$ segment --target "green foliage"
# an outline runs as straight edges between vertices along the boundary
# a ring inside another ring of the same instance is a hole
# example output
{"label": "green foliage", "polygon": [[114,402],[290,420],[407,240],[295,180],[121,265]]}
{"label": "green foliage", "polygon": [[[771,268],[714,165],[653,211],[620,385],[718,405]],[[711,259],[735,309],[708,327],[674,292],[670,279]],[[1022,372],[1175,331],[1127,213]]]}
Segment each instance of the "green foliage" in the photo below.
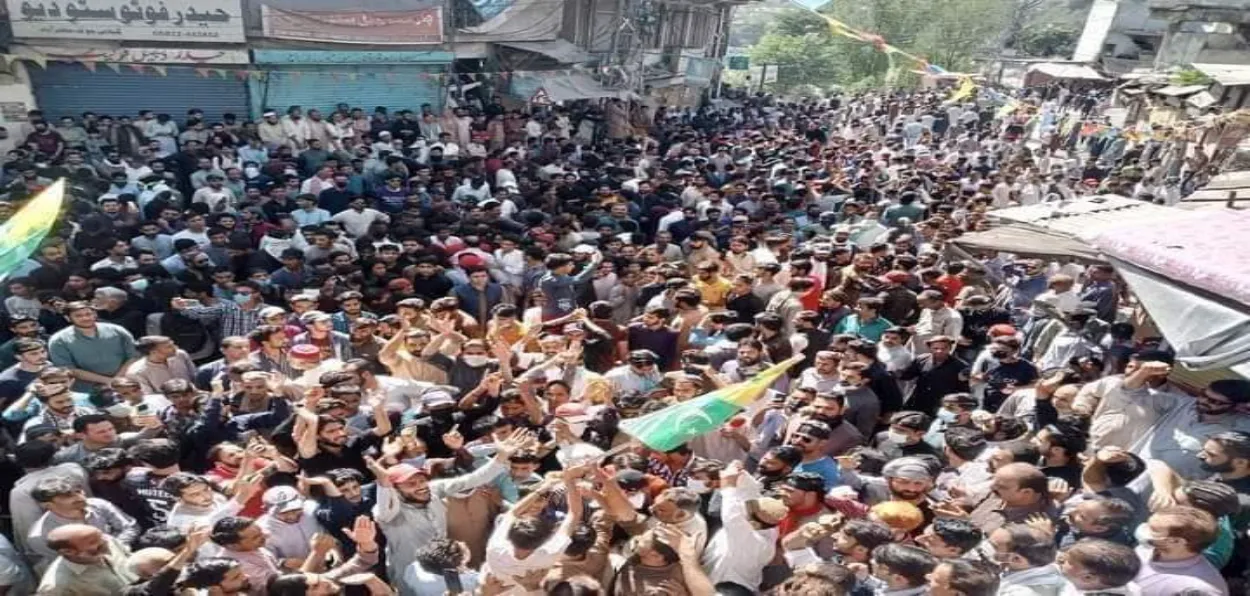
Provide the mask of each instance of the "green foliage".
{"label": "green foliage", "polygon": [[1076,26],[1052,23],[1034,27],[1027,27],[1018,32],[1010,45],[1024,55],[1038,57],[1068,57],[1074,51],[1081,32]]}
{"label": "green foliage", "polygon": [[1169,78],[1172,85],[1180,86],[1203,85],[1211,84],[1214,81],[1209,77],[1196,69],[1188,68],[1176,72]]}

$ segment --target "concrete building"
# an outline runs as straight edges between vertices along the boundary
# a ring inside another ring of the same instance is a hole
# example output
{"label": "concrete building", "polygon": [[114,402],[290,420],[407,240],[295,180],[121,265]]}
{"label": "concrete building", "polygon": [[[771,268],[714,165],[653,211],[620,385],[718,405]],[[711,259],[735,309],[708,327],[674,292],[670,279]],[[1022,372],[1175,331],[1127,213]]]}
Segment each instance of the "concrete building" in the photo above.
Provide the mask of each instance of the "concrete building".
{"label": "concrete building", "polygon": [[1250,0],[1094,0],[1073,58],[1077,61],[1097,64],[1112,74],[1120,74],[1143,68],[1163,69],[1188,66],[1193,63],[1242,63],[1250,59]]}

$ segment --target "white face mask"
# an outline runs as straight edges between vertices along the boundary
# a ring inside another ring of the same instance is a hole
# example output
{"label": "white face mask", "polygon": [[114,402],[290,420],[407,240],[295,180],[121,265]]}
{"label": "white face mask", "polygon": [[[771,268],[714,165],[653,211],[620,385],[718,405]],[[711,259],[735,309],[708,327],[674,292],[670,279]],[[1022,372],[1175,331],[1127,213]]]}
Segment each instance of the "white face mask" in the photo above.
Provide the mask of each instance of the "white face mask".
{"label": "white face mask", "polygon": [[907,444],[909,436],[903,433],[893,430],[887,430],[887,437],[890,441],[895,443],[901,445]]}
{"label": "white face mask", "polygon": [[568,422],[568,427],[573,437],[580,439],[583,435],[587,427],[587,422]]}
{"label": "white face mask", "polygon": [[628,497],[631,507],[636,510],[640,510],[646,502],[646,494],[642,493],[631,493]]}
{"label": "white face mask", "polygon": [[258,176],[260,172],[259,168],[252,167],[248,167],[244,169],[245,175],[250,178]]}
{"label": "white face mask", "polygon": [[473,367],[481,367],[486,365],[490,360],[489,356],[483,355],[464,355],[462,358],[466,365]]}
{"label": "white face mask", "polygon": [[696,493],[703,494],[710,492],[710,488],[703,480],[691,478],[687,482],[687,488]]}

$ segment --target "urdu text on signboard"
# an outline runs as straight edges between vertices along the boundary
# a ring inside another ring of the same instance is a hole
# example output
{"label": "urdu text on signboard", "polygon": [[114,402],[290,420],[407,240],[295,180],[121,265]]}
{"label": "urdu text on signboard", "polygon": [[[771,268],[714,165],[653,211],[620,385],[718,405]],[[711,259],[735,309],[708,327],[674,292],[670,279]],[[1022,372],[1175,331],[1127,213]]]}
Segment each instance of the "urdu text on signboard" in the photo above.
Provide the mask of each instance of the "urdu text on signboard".
{"label": "urdu text on signboard", "polygon": [[14,37],[18,39],[35,39],[39,38],[223,43],[243,43],[245,39],[240,0],[6,0]]}

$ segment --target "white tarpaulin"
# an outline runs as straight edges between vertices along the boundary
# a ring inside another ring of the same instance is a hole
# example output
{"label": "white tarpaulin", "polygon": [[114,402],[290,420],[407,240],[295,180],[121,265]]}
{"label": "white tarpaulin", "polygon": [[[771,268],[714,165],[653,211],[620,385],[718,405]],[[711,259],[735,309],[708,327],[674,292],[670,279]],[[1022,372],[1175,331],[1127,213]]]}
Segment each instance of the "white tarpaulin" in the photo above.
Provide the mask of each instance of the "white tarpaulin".
{"label": "white tarpaulin", "polygon": [[1177,361],[1193,370],[1205,370],[1230,368],[1244,376],[1250,376],[1250,330],[1250,313],[1207,296],[1193,289],[1121,260],[1110,259],[1115,267],[1177,354]]}

